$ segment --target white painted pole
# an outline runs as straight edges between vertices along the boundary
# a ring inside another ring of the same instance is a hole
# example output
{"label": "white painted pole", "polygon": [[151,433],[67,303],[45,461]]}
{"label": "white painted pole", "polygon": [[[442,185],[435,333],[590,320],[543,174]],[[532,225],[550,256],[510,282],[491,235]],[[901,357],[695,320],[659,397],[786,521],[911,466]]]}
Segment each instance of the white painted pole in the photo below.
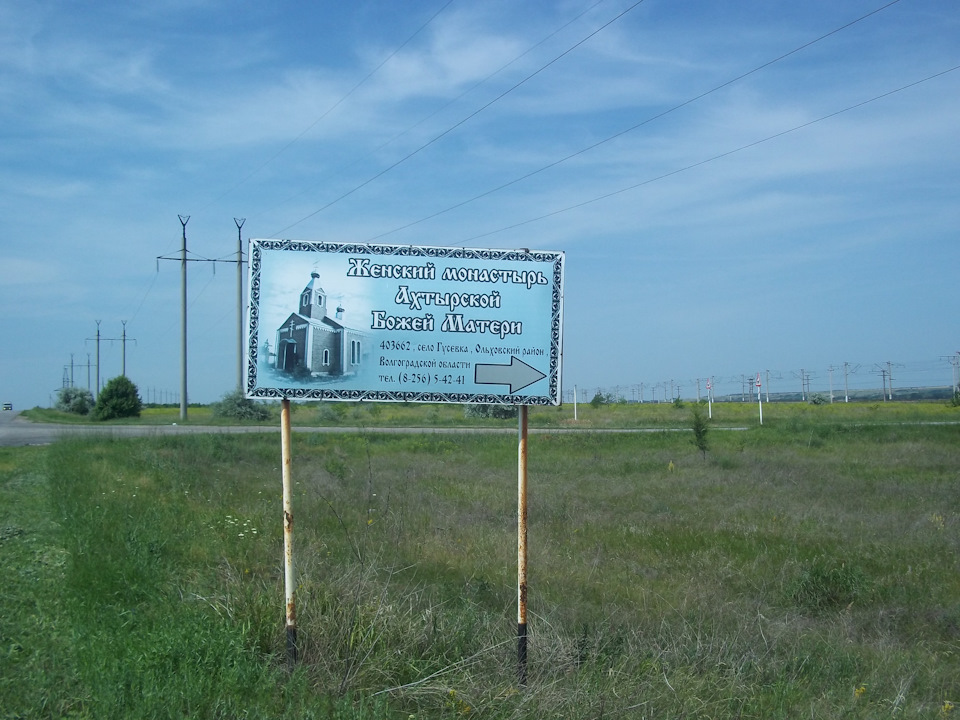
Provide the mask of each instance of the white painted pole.
{"label": "white painted pole", "polygon": [[288,669],[292,670],[297,662],[297,647],[296,604],[295,600],[296,586],[293,552],[293,529],[294,519],[292,505],[292,470],[290,400],[284,398],[281,403],[281,437],[284,541],[284,581],[285,593],[287,661]]}
{"label": "white painted pole", "polygon": [[522,687],[527,685],[527,562],[528,558],[527,541],[527,451],[528,419],[527,406],[521,405],[519,409],[518,472],[518,599],[517,614],[518,646],[518,683]]}
{"label": "white painted pole", "polygon": [[756,380],[757,396],[758,400],[759,412],[759,423],[762,427],[763,422],[762,409],[761,384],[761,380],[760,373],[758,372]]}

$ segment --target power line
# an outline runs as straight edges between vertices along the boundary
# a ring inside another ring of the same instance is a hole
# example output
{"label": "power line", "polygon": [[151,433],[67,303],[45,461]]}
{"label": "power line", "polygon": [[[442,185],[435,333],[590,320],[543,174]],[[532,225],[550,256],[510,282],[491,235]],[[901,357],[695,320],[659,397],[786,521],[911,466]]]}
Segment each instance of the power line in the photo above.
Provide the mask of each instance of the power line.
{"label": "power line", "polygon": [[617,190],[507,226],[473,236],[461,241],[462,244],[517,228],[596,203],[702,166],[795,132],[875,102],[960,69],[960,64],[916,81],[847,107],[739,147]]}
{"label": "power line", "polygon": [[886,9],[901,1],[895,0],[882,6],[760,65],[657,114],[566,156],[530,172],[470,198],[412,222],[368,239],[369,242],[406,229],[448,213],[528,179],[606,144],[707,97],[822,41]]}
{"label": "power line", "polygon": [[637,7],[646,0],[637,0],[633,4],[549,61],[534,72],[528,75],[500,94],[430,140],[351,189],[330,201],[326,204],[293,223],[273,233],[270,237],[277,237],[291,228],[311,218],[358,191],[434,144],[503,98],[535,77]]}
{"label": "power line", "polygon": [[[467,95],[518,61],[574,23],[606,0],[597,0],[593,4],[507,62],[472,85],[443,105],[392,137],[350,163],[343,165],[327,174],[327,176],[335,175],[343,170],[356,165],[363,157],[367,157],[387,147],[402,137],[458,102]],[[282,205],[304,195],[323,183],[317,182],[280,202],[275,207]],[[285,232],[286,228],[278,232]]]}

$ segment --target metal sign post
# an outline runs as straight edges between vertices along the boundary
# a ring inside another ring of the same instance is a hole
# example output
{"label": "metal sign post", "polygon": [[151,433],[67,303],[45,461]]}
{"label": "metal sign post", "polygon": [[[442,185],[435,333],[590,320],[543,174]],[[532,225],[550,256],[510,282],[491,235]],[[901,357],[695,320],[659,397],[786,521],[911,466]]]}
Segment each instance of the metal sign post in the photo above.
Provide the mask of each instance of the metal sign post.
{"label": "metal sign post", "polygon": [[517,616],[518,648],[518,684],[525,687],[527,683],[527,550],[527,453],[528,411],[527,406],[519,406],[518,484],[518,609]]}
{"label": "metal sign post", "polygon": [[288,669],[292,670],[297,662],[297,645],[296,604],[295,600],[296,584],[293,554],[293,533],[294,519],[292,505],[292,472],[290,400],[284,397],[281,402],[281,441],[282,463],[282,488],[284,543],[284,578],[286,609],[286,640]]}

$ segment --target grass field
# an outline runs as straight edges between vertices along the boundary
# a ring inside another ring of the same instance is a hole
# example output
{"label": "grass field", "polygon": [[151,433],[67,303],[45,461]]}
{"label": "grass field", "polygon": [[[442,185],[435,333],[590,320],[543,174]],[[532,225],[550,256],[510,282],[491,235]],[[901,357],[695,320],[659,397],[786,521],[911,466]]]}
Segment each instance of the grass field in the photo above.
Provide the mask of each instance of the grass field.
{"label": "grass field", "polygon": [[[292,402],[292,422],[295,426],[360,427],[515,427],[516,421],[466,417],[463,406],[454,404],[308,402]],[[690,409],[697,403],[682,401],[678,403],[615,403],[593,407],[588,404],[530,408],[530,426],[537,428],[687,428],[690,424]],[[947,402],[900,402],[840,403],[820,405],[775,402],[763,404],[764,423],[808,421],[849,423],[960,422],[960,409]],[[759,424],[759,409],[755,400],[748,402],[713,403],[712,424],[716,427],[750,427]],[[146,406],[138,418],[111,421],[106,424],[180,424],[179,406]],[[45,408],[35,408],[22,413],[32,421],[78,424],[101,424],[87,417]],[[204,425],[222,425],[239,424],[235,420],[216,416],[210,406],[189,406],[187,424]],[[279,403],[266,405],[271,409],[271,419],[257,424],[279,426]]]}
{"label": "grass field", "polygon": [[[940,404],[764,405],[764,427],[756,423],[756,405],[716,405],[705,458],[688,432],[537,434],[530,436],[530,679],[526,689],[516,685],[516,437],[509,434],[296,434],[293,448],[300,663],[291,675],[285,668],[279,432],[60,443],[44,448],[0,448],[0,717],[5,718],[571,718],[945,718],[960,710],[960,579],[960,424],[960,410]],[[690,427],[690,406],[592,407],[546,409],[530,412],[533,427]],[[301,406],[293,416],[302,425],[334,412],[345,425],[456,425],[456,406],[382,406],[379,410]]]}

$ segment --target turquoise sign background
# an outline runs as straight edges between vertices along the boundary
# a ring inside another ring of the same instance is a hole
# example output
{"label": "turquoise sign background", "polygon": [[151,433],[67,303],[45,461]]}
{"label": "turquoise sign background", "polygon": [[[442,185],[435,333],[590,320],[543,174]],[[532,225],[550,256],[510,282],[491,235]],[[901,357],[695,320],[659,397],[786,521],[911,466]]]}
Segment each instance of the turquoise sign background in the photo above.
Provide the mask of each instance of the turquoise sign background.
{"label": "turquoise sign background", "polygon": [[247,397],[549,405],[560,404],[564,255],[558,252],[309,242],[277,240],[251,240],[246,386]]}

